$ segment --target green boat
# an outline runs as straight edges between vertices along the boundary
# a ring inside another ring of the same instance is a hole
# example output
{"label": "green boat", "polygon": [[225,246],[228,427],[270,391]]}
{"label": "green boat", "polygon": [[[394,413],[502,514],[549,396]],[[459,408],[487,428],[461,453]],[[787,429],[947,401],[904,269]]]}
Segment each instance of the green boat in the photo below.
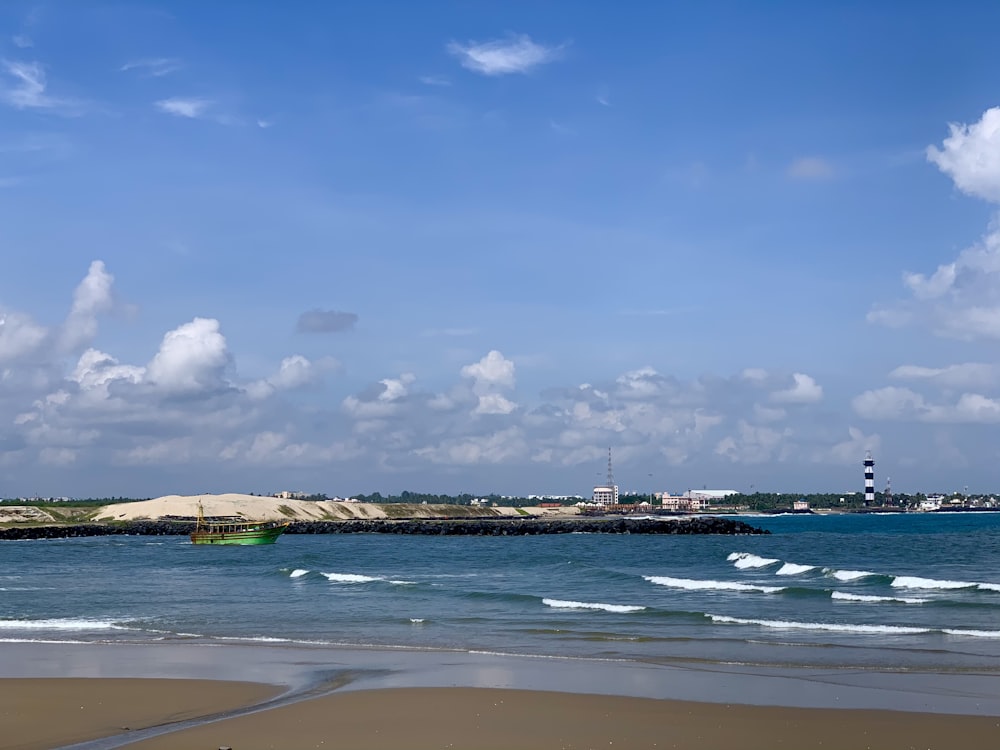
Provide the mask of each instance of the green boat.
{"label": "green boat", "polygon": [[205,519],[201,505],[199,503],[199,511],[195,529],[190,536],[192,543],[199,545],[256,545],[273,544],[276,540],[289,526],[289,522],[261,521],[247,521],[243,519],[214,519],[210,521]]}

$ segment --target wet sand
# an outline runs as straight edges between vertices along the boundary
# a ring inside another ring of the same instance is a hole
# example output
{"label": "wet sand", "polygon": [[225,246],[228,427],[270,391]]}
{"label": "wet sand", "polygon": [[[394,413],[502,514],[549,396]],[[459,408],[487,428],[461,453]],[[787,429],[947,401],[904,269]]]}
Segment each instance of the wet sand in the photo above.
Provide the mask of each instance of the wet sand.
{"label": "wet sand", "polygon": [[251,704],[260,703],[282,692],[280,688],[252,683],[198,680],[89,678],[22,678],[18,679],[0,679],[0,746],[8,750],[42,750],[98,738],[125,734],[148,727],[221,713]]}
{"label": "wet sand", "polygon": [[[688,748],[692,750],[855,749],[904,750],[976,750],[1000,745],[1000,717],[734,705],[490,688],[405,688],[342,692],[209,723],[118,746],[136,750],[231,747],[235,750],[302,750],[306,748],[350,748],[354,750],[426,750],[451,747],[472,750],[544,750],[596,748]],[[54,748],[100,736],[128,735],[128,730],[215,713],[269,699],[275,689],[253,684],[180,680],[60,679],[0,680],[4,708],[0,709],[0,734],[4,748]]]}

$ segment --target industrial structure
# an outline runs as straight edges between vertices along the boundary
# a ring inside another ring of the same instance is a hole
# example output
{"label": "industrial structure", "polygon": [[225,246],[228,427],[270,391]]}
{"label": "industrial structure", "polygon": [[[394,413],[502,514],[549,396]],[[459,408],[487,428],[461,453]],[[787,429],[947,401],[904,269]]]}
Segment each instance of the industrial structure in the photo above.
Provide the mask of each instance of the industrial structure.
{"label": "industrial structure", "polygon": [[601,486],[595,486],[593,489],[592,502],[601,506],[617,506],[619,503],[619,487],[615,484],[613,474],[611,449],[609,446],[608,453],[607,480],[605,485]]}
{"label": "industrial structure", "polygon": [[866,507],[873,506],[875,502],[874,475],[874,460],[870,451],[867,451],[863,464],[864,468],[865,487],[864,504]]}

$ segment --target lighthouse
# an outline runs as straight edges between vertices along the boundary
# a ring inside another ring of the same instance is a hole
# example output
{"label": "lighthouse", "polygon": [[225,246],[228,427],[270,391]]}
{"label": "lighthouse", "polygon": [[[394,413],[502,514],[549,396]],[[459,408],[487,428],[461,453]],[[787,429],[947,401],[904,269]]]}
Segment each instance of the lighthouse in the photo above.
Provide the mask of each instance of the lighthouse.
{"label": "lighthouse", "polygon": [[868,451],[863,462],[864,467],[865,491],[864,503],[866,507],[874,506],[875,500],[874,477],[874,460],[870,451]]}

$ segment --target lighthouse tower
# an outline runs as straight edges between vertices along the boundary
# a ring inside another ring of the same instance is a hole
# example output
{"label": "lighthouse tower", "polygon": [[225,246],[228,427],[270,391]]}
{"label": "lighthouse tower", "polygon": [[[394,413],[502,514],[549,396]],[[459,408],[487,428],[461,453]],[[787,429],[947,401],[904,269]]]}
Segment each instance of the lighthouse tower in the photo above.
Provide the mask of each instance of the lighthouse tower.
{"label": "lighthouse tower", "polygon": [[864,503],[866,507],[873,506],[875,501],[874,476],[874,461],[870,451],[868,451],[863,462],[864,467],[865,487],[865,494]]}

